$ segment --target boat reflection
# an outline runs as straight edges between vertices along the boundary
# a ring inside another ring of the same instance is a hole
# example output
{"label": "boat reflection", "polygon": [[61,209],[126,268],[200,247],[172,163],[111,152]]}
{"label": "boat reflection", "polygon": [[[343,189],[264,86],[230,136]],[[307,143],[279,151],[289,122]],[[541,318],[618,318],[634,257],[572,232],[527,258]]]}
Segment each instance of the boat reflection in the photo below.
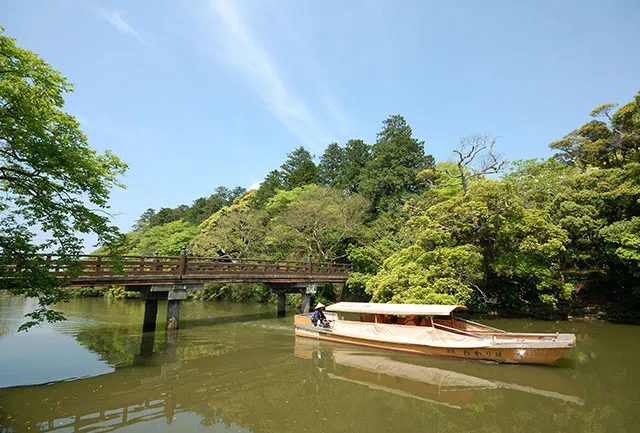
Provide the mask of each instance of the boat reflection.
{"label": "boat reflection", "polygon": [[562,369],[545,367],[451,362],[450,360],[438,360],[401,354],[396,355],[365,348],[355,348],[337,343],[319,342],[304,338],[296,338],[295,349],[296,357],[310,360],[331,379],[349,382],[366,387],[454,408],[463,408],[476,399],[478,391],[493,390],[511,390],[563,401],[583,406],[584,400],[580,396],[580,386]]}

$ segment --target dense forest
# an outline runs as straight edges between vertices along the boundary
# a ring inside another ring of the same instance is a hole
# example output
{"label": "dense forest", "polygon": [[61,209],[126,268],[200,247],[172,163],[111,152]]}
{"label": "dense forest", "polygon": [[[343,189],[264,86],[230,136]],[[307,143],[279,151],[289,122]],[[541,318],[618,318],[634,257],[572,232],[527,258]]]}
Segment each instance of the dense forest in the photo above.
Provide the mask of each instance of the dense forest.
{"label": "dense forest", "polygon": [[[640,318],[640,92],[634,100],[621,107],[607,103],[590,112],[593,119],[549,146],[556,154],[549,159],[505,162],[498,153],[499,142],[493,137],[478,135],[462,138],[450,161],[436,162],[400,114],[385,119],[373,145],[358,139],[329,144],[317,160],[302,146],[289,153],[281,167],[270,172],[257,190],[217,188],[211,196],[174,209],[147,210],[126,237],[124,253],[176,255],[184,244],[192,255],[271,258],[275,259],[335,261],[352,263],[358,270],[341,289],[329,287],[317,295],[331,302],[334,298],[411,303],[461,303],[477,311],[545,317],[564,317],[575,313],[627,320]],[[270,291],[256,285],[243,287],[210,286],[201,297],[238,300],[268,300]]]}

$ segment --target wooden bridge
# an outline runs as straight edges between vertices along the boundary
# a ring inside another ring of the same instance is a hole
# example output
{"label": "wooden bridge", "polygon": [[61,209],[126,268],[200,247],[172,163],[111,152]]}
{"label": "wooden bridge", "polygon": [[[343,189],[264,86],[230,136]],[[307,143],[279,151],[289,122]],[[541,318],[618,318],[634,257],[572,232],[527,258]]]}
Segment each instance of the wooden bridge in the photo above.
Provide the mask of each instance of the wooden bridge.
{"label": "wooden bridge", "polygon": [[[62,281],[64,286],[105,286],[112,285],[125,286],[127,290],[140,292],[141,298],[146,301],[143,330],[148,331],[155,329],[158,300],[168,300],[167,313],[167,320],[174,328],[178,326],[181,300],[186,300],[190,291],[202,290],[205,283],[262,283],[270,287],[278,296],[277,309],[278,316],[285,316],[286,293],[302,293],[302,311],[309,311],[311,295],[316,291],[317,287],[330,283],[344,283],[353,269],[351,265],[343,264],[314,262],[310,260],[300,262],[292,261],[257,259],[239,259],[220,257],[188,257],[184,249],[179,256],[125,256],[115,259],[107,256],[91,255],[79,255],[76,260],[68,261],[54,255],[42,256],[42,266]],[[10,270],[20,271],[16,266],[10,266]]]}
{"label": "wooden bridge", "polygon": [[[309,260],[302,262],[259,259],[235,259],[215,257],[190,257],[185,254],[177,256],[124,256],[120,259],[114,260],[106,256],[92,255],[79,255],[77,261],[66,263],[60,262],[58,257],[50,255],[45,256],[46,267],[59,278],[66,278],[65,285],[72,286],[91,286],[122,285],[128,286],[174,284],[233,283],[249,283],[282,284],[307,283],[323,284],[330,283],[344,283],[352,269],[352,265],[342,264],[313,262]],[[79,273],[74,273],[71,268],[79,266]]]}

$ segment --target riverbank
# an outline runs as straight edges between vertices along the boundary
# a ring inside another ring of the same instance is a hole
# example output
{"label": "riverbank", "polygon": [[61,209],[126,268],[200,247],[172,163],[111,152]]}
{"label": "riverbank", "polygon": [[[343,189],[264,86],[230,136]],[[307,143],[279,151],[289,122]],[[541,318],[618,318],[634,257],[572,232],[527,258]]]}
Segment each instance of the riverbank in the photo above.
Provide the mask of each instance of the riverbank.
{"label": "riverbank", "polygon": [[[578,304],[581,306],[569,309],[563,314],[552,315],[513,311],[501,311],[488,309],[470,308],[467,313],[476,317],[483,318],[524,319],[553,321],[562,320],[585,322],[604,322],[634,325],[640,325],[640,317],[636,311],[621,312],[604,308],[600,305],[590,305]],[[263,290],[256,294],[251,287],[236,287],[241,285],[227,285],[226,289],[218,287],[209,287],[202,291],[189,294],[189,300],[216,303],[263,304],[276,305],[276,297],[267,291]],[[103,297],[116,300],[135,299],[141,298],[138,291],[127,291],[121,286],[115,287],[76,287],[68,289],[71,298],[86,298]],[[287,297],[287,305],[297,309],[300,305],[301,296],[293,294]],[[313,303],[320,301],[326,304],[339,301],[323,297],[318,300],[314,300]],[[10,297],[14,295],[0,291],[0,297]]]}

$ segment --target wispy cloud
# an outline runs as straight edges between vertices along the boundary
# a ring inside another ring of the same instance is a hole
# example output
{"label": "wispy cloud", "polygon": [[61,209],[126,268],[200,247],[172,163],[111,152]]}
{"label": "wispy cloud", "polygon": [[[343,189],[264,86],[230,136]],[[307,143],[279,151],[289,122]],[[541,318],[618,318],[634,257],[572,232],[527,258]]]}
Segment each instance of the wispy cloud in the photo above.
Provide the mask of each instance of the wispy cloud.
{"label": "wispy cloud", "polygon": [[271,111],[286,127],[289,131],[306,145],[312,148],[316,148],[329,142],[333,139],[332,135],[322,128],[305,103],[292,92],[283,79],[277,65],[268,51],[249,30],[236,6],[237,3],[227,0],[210,0],[210,6],[222,26],[215,26],[221,33],[217,37],[219,53],[225,61],[229,63],[246,79],[254,90],[267,105]]}
{"label": "wispy cloud", "polygon": [[100,13],[103,18],[118,31],[124,34],[130,35],[136,38],[141,42],[146,43],[140,34],[128,23],[124,19],[121,12],[117,10],[111,10],[100,8]]}

